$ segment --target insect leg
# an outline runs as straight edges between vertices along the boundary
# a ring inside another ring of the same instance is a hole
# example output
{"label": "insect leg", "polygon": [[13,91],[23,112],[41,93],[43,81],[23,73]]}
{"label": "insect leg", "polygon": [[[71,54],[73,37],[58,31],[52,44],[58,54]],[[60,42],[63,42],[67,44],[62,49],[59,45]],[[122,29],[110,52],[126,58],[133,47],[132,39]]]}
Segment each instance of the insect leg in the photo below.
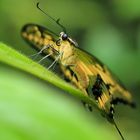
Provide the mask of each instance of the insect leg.
{"label": "insect leg", "polygon": [[37,62],[39,63],[45,59],[52,55],[52,53],[51,53],[47,55]]}
{"label": "insect leg", "polygon": [[33,59],[35,60],[38,56],[40,54],[46,49],[50,47],[48,44],[47,46],[44,46],[38,53],[28,56],[31,57],[35,57]]}
{"label": "insect leg", "polygon": [[47,69],[49,70],[59,59],[62,55],[64,53],[59,53],[55,60],[53,62]]}

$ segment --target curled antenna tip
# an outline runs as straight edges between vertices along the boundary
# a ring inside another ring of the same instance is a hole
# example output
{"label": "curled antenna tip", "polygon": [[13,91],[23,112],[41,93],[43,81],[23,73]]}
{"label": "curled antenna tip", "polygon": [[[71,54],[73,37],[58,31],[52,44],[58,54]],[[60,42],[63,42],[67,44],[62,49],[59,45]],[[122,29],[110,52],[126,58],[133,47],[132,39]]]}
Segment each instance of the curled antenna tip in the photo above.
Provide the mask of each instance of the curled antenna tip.
{"label": "curled antenna tip", "polygon": [[37,7],[38,9],[39,7],[40,1],[39,3],[38,1],[36,5]]}
{"label": "curled antenna tip", "polygon": [[37,2],[36,7],[46,15],[52,20],[56,22],[62,29],[66,34],[66,30],[65,27],[61,24],[60,23],[60,19],[59,18],[56,20],[47,13],[42,10],[39,6],[40,2]]}

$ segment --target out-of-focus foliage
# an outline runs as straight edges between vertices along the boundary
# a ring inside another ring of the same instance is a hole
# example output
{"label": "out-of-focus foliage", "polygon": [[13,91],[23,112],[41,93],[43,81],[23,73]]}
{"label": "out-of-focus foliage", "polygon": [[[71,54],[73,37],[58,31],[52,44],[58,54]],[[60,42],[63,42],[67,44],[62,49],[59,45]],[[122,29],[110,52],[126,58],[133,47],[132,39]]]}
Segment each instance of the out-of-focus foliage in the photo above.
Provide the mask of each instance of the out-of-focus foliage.
{"label": "out-of-focus foliage", "polygon": [[[63,92],[49,85],[39,81],[35,78],[29,76],[28,74],[22,73],[5,65],[1,64],[0,67],[1,71],[0,76],[0,87],[2,92],[0,92],[0,139],[3,140],[64,140],[79,139],[84,140],[103,139],[105,135],[107,137],[105,138],[117,140],[118,134],[110,129],[113,127],[107,123],[103,125],[101,122],[96,119],[97,115],[94,117],[89,117],[87,112],[79,106],[73,101],[66,97]],[[100,135],[100,131],[103,131],[103,135]],[[113,134],[115,135],[110,135],[110,130]],[[9,72],[12,75],[8,75]],[[105,129],[105,125],[107,128],[109,129]],[[94,125],[91,124],[94,123]]]}
{"label": "out-of-focus foliage", "polygon": [[[140,92],[140,25],[140,0],[116,0],[112,1],[108,0],[68,0],[70,1],[62,0],[46,0],[41,0],[40,3],[41,8],[55,18],[61,18],[61,22],[66,28],[69,35],[77,41],[80,47],[91,53],[96,56],[106,64],[121,79],[128,89],[132,92],[138,107],[140,104],[140,95],[137,94]],[[59,34],[61,30],[57,25],[46,16],[41,13],[36,7],[37,0],[26,0],[22,1],[14,0],[0,0],[0,41],[2,41],[13,46],[18,50],[26,54],[26,55],[33,54],[34,50],[24,43],[20,36],[20,31],[22,26],[27,23],[36,23],[45,26],[50,29]],[[140,120],[140,109],[138,108],[134,111],[131,109],[120,105],[117,109],[116,114],[117,122],[119,122],[119,126],[124,133],[128,140],[136,140],[140,137],[139,132],[140,126],[138,125]],[[47,90],[47,94],[57,92],[57,90],[53,91],[49,88]],[[10,84],[9,79],[2,81],[7,83],[6,85]],[[0,92],[3,93],[3,89],[1,87]],[[10,75],[10,71],[6,73]],[[16,79],[19,81],[22,79]],[[12,90],[11,92],[10,92],[12,97]],[[93,136],[95,131],[93,130]]]}

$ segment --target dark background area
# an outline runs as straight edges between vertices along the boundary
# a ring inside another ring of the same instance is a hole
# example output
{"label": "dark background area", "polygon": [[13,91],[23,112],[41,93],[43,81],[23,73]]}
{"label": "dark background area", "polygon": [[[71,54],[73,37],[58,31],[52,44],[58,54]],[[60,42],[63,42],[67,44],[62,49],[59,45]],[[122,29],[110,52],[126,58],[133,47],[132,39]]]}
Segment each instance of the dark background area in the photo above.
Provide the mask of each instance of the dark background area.
{"label": "dark background area", "polygon": [[[126,134],[130,133],[129,134],[129,138],[134,140],[138,140],[140,135],[139,136],[140,124],[139,126],[140,118],[140,111],[139,107],[140,103],[140,41],[140,1],[138,0],[83,0],[68,0],[70,1],[62,0],[40,0],[40,7],[54,18],[56,19],[60,18],[62,20],[60,22],[65,26],[69,35],[79,43],[79,47],[91,53],[98,58],[112,70],[132,93],[137,105],[137,109],[133,110],[122,105],[116,108],[116,118],[119,122],[119,126],[124,129]],[[24,42],[20,36],[20,31],[23,25],[27,23],[34,23],[39,24],[50,29],[55,32],[59,34],[61,32],[61,28],[55,23],[42,13],[36,8],[36,3],[39,1],[33,0],[26,0],[22,1],[14,0],[0,0],[0,40],[5,43],[11,46],[15,46],[13,48],[24,54],[28,56],[36,52],[28,45]]]}

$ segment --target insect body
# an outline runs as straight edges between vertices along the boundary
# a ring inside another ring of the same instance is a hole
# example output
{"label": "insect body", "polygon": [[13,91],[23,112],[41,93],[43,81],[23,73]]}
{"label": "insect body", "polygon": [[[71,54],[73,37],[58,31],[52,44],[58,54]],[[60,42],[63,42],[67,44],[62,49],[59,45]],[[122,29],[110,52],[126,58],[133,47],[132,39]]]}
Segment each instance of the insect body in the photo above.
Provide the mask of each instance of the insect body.
{"label": "insect body", "polygon": [[[59,36],[48,29],[36,24],[26,24],[22,29],[21,35],[25,40],[42,53],[46,54],[45,58],[49,56],[55,61],[52,64],[49,68],[57,61],[65,77],[70,81],[86,95],[96,100],[98,108],[102,111],[104,116],[112,123],[114,123],[117,129],[121,136],[122,136],[115,123],[113,118],[114,110],[114,106],[118,103],[122,103],[127,104],[131,106],[134,106],[131,95],[124,87],[115,77],[106,66],[101,63],[97,58],[77,47],[77,43],[70,38],[65,32],[61,32]],[[64,28],[59,22],[59,20],[55,20],[51,17],[48,14],[48,16],[63,28]],[[55,37],[54,39],[54,35],[58,38],[56,39]],[[39,7],[38,8],[42,11]]]}
{"label": "insect body", "polygon": [[113,116],[114,105],[120,102],[120,103],[124,103],[133,106],[132,98],[130,93],[115,79],[109,69],[104,65],[96,58],[88,53],[76,47],[72,40],[68,37],[62,32],[57,40],[54,39],[47,29],[38,25],[34,24],[28,24],[23,27],[22,32],[22,37],[33,46],[37,49],[42,50],[42,52],[46,54],[50,54],[50,57],[57,61],[62,71],[66,78],[70,80],[73,84],[81,90],[82,90],[85,95],[94,98],[97,102],[99,108],[104,112],[105,112],[105,116],[110,120],[112,120]]}

